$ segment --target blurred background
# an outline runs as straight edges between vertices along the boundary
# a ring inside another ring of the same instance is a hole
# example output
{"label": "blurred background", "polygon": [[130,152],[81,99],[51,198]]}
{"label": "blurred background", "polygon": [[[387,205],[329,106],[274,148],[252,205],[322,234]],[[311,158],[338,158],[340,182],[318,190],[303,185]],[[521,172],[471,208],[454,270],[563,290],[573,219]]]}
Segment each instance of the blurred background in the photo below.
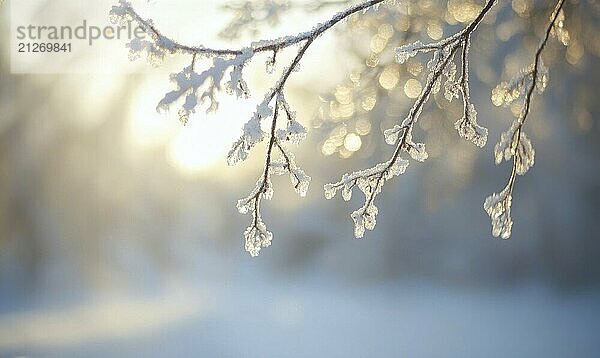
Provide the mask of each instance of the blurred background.
{"label": "blurred background", "polygon": [[[491,90],[530,63],[554,3],[535,0],[500,1],[473,38],[471,57],[472,94],[479,113],[479,123],[491,129],[488,145],[482,150],[459,138],[452,125],[460,115],[462,103],[448,103],[441,93],[429,101],[414,136],[426,142],[431,159],[410,165],[407,173],[387,185],[378,199],[378,226],[363,239],[355,241],[349,212],[363,199],[325,201],[321,187],[345,173],[386,159],[392,149],[382,141],[382,131],[403,119],[422,86],[427,58],[419,56],[400,66],[393,62],[393,48],[410,40],[433,41],[453,33],[472,20],[483,4],[482,0],[414,1],[385,4],[378,11],[354,16],[320,38],[304,57],[300,72],[293,74],[286,92],[302,123],[311,128],[308,138],[296,151],[298,162],[313,179],[307,198],[299,199],[286,178],[276,178],[275,199],[264,206],[264,219],[274,234],[273,244],[254,259],[244,252],[241,234],[251,218],[238,214],[234,204],[251,190],[262,168],[264,147],[254,148],[250,160],[237,167],[226,167],[225,156],[257,102],[278,77],[264,73],[266,55],[257,57],[246,71],[253,97],[240,101],[223,94],[218,114],[196,113],[184,128],[177,120],[177,113],[157,114],[154,107],[171,86],[167,76],[187,65],[188,58],[172,57],[156,68],[138,59],[141,74],[11,75],[7,42],[1,41],[0,82],[0,356],[80,357],[133,356],[268,357],[352,356],[465,357],[591,357],[600,355],[600,240],[600,147],[599,104],[595,92],[600,84],[599,3],[591,0],[567,0],[563,11],[569,37],[562,43],[553,38],[543,56],[551,74],[546,94],[535,97],[527,127],[537,152],[535,168],[517,181],[513,205],[514,226],[511,241],[491,239],[489,219],[481,207],[485,197],[503,186],[511,168],[493,163],[493,146],[521,108],[496,108],[490,100]],[[353,2],[255,1],[226,5],[219,1],[164,1],[138,3],[164,32],[184,42],[221,46],[239,46],[257,40],[307,30]],[[8,37],[9,19],[3,3],[0,31]],[[127,56],[125,42],[114,42],[114,52]],[[278,54],[280,66],[295,53]]]}

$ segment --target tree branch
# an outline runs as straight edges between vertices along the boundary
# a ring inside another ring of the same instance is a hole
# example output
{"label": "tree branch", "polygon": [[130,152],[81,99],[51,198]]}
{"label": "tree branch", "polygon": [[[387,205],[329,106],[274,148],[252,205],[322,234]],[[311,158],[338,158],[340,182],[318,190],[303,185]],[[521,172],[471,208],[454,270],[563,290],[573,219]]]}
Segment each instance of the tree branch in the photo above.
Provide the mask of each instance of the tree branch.
{"label": "tree branch", "polygon": [[[495,3],[495,0],[488,0],[486,4],[476,18],[461,31],[438,42],[424,45],[420,41],[400,47],[396,51],[397,62],[403,63],[409,58],[421,53],[433,52],[433,58],[428,64],[429,72],[425,87],[419,96],[403,122],[385,131],[386,143],[396,146],[390,159],[371,168],[350,174],[345,174],[339,182],[325,185],[325,195],[328,200],[336,195],[337,191],[341,190],[343,199],[347,201],[351,198],[352,189],[357,186],[365,194],[365,202],[363,206],[351,214],[355,227],[354,233],[356,238],[362,238],[366,230],[374,230],[378,210],[374,203],[375,198],[381,191],[386,181],[405,172],[409,162],[400,156],[403,151],[408,153],[415,161],[424,161],[428,156],[422,143],[413,144],[412,137],[413,128],[431,94],[439,91],[441,84],[440,77],[446,74],[447,80],[445,88],[445,97],[450,100],[458,95],[458,91],[462,92],[465,111],[464,117],[458,121],[455,125],[461,135],[478,145],[484,146],[487,136],[487,130],[478,126],[475,117],[476,113],[469,99],[467,58],[471,35]],[[463,50],[462,76],[458,83],[455,80],[456,67],[453,62],[454,57],[459,47]]]}
{"label": "tree branch", "polygon": [[535,152],[530,140],[524,132],[523,127],[530,111],[532,96],[536,89],[541,93],[545,90],[547,79],[547,70],[542,63],[542,53],[548,42],[551,33],[555,25],[564,4],[565,0],[558,0],[551,15],[543,37],[536,50],[533,63],[527,70],[523,70],[510,84],[502,83],[492,92],[494,104],[506,104],[510,103],[525,93],[522,110],[519,116],[502,136],[495,148],[496,163],[500,164],[504,160],[512,160],[512,169],[507,184],[500,193],[494,193],[485,199],[484,208],[492,220],[492,235],[504,239],[509,239],[512,232],[513,221],[511,215],[512,195],[516,181],[517,175],[524,175],[535,163]]}
{"label": "tree branch", "polygon": [[[192,54],[192,64],[171,77],[177,88],[167,94],[159,104],[158,109],[167,109],[174,102],[184,97],[184,103],[180,113],[180,119],[185,123],[200,101],[210,100],[209,112],[217,109],[216,93],[220,90],[221,82],[226,73],[230,74],[231,80],[226,83],[228,91],[239,96],[248,96],[249,89],[242,75],[243,68],[257,53],[272,51],[273,56],[268,65],[275,65],[277,51],[299,44],[300,48],[291,63],[285,69],[273,88],[265,95],[252,118],[245,124],[243,134],[233,146],[228,156],[228,163],[232,165],[246,159],[250,150],[265,138],[269,137],[264,169],[253,190],[248,197],[238,201],[238,210],[243,214],[252,212],[252,220],[250,226],[244,232],[245,248],[253,257],[259,254],[261,248],[271,245],[272,235],[267,229],[262,219],[260,211],[261,199],[272,199],[273,191],[270,177],[272,173],[278,175],[289,173],[294,188],[300,196],[305,196],[311,179],[296,165],[293,154],[287,152],[283,142],[297,143],[305,137],[307,130],[295,120],[294,114],[284,96],[285,86],[293,71],[297,70],[301,60],[312,43],[323,33],[352,14],[366,10],[385,1],[381,0],[365,1],[335,15],[326,22],[319,24],[309,31],[272,40],[254,42],[248,46],[240,49],[220,49],[182,44],[164,35],[157,29],[152,20],[142,18],[126,0],[120,0],[119,5],[113,6],[111,12],[112,22],[135,21],[150,34],[152,42],[135,39],[129,44],[131,58],[138,58],[144,50],[151,61],[160,60],[167,54]],[[199,55],[211,57],[213,61],[212,67],[200,73],[196,73],[195,68],[196,60]],[[285,129],[278,129],[278,119],[281,106],[289,120]],[[271,117],[270,132],[265,134],[261,128],[261,120]],[[276,146],[282,157],[275,159],[273,150]]]}
{"label": "tree branch", "polygon": [[[178,52],[193,54],[199,54],[212,56],[227,55],[241,55],[245,49],[219,49],[206,47],[202,45],[188,45],[180,43],[171,38],[164,35],[157,29],[152,20],[145,19],[137,13],[137,12],[129,2],[125,0],[120,0],[119,5],[113,7],[111,14],[115,18],[122,19],[126,17],[136,22],[143,28],[152,35],[159,47],[172,54]],[[327,21],[318,25],[308,32],[304,32],[293,36],[285,36],[277,39],[257,42],[253,43],[248,47],[252,48],[255,53],[260,52],[271,51],[275,52],[310,39],[314,39],[335,25],[342,20],[353,14],[367,9],[386,0],[369,0],[355,5],[337,14]]]}

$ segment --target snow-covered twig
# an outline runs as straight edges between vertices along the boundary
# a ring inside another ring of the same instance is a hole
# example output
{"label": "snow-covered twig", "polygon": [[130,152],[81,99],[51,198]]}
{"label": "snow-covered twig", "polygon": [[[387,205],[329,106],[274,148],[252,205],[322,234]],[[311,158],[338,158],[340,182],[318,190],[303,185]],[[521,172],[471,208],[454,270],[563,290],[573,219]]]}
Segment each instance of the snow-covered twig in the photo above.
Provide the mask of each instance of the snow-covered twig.
{"label": "snow-covered twig", "polygon": [[562,22],[562,10],[565,0],[558,0],[542,39],[539,44],[535,54],[533,64],[526,69],[521,71],[510,83],[502,83],[492,91],[492,99],[495,105],[508,104],[519,98],[523,98],[523,106],[519,115],[514,121],[509,129],[501,135],[500,141],[496,144],[494,152],[496,164],[500,164],[504,160],[512,160],[512,169],[507,183],[503,190],[487,197],[484,203],[484,208],[492,220],[492,236],[508,239],[511,235],[513,222],[511,214],[512,195],[517,175],[524,175],[535,163],[535,151],[530,140],[523,130],[523,126],[530,111],[532,96],[534,92],[543,93],[547,85],[548,77],[548,70],[542,62],[542,53],[548,42],[550,35],[554,30],[557,37],[564,43],[565,33]]}
{"label": "snow-covered twig", "polygon": [[[245,49],[221,49],[211,48],[200,45],[195,46],[191,45],[182,44],[164,35],[157,29],[152,20],[145,19],[138,14],[129,1],[125,0],[120,0],[118,5],[113,6],[110,14],[113,22],[120,22],[126,20],[136,21],[144,30],[151,34],[157,48],[161,50],[172,54],[176,53],[201,54],[212,56],[219,55],[239,55],[243,53]],[[285,36],[277,39],[255,42],[250,45],[254,53],[263,52],[275,52],[302,42],[312,38],[313,40],[342,20],[353,14],[370,8],[381,3],[386,0],[369,0],[357,4],[344,11],[340,12],[327,21],[316,26],[310,31],[304,32],[291,36]]]}
{"label": "snow-covered twig", "polygon": [[[427,159],[428,155],[423,143],[414,143],[412,139],[413,128],[431,94],[436,93],[441,89],[442,76],[447,77],[444,86],[444,95],[449,100],[462,96],[464,107],[463,117],[454,124],[459,134],[479,146],[484,146],[487,139],[487,130],[477,124],[475,107],[470,100],[468,74],[468,54],[471,36],[486,15],[495,4],[496,0],[488,0],[476,18],[461,31],[440,41],[428,44],[424,44],[419,41],[396,48],[396,59],[399,63],[403,63],[408,59],[420,53],[434,53],[427,66],[429,71],[424,89],[418,97],[404,121],[385,131],[385,138],[387,143],[396,146],[393,154],[389,160],[365,170],[343,175],[340,181],[325,185],[324,189],[326,198],[331,199],[341,190],[344,201],[350,200],[353,188],[358,187],[365,195],[365,204],[351,214],[355,227],[354,233],[356,238],[362,238],[366,230],[373,230],[376,224],[376,217],[379,211],[374,202],[386,181],[405,172],[409,161],[401,157],[401,153],[405,152],[415,160],[421,162]],[[461,77],[456,79],[456,66],[453,61],[458,50],[462,51]]]}

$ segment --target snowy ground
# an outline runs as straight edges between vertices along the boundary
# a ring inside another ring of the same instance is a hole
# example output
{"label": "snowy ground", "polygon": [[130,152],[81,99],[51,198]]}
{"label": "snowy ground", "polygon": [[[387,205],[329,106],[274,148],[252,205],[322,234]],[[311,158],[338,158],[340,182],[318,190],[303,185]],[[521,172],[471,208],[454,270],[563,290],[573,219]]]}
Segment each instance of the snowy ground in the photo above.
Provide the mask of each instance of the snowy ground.
{"label": "snowy ground", "polygon": [[108,304],[96,304],[83,310],[76,308],[60,311],[14,314],[0,318],[0,356],[93,357],[170,356],[233,357],[372,357],[376,356],[411,357],[591,357],[600,355],[600,321],[600,291],[564,294],[546,288],[534,287],[486,290],[446,288],[407,282],[390,285],[358,285],[341,287],[329,282],[274,282],[257,286],[232,280],[227,286],[206,287],[193,291],[177,291],[157,299],[112,301]]}

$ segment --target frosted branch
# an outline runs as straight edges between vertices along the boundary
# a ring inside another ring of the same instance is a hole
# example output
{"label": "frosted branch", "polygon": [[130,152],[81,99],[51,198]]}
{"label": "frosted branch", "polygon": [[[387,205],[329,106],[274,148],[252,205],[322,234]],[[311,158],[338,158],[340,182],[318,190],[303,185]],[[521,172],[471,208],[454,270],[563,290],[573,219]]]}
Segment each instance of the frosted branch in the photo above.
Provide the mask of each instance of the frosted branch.
{"label": "frosted branch", "polygon": [[[296,141],[291,134],[284,135],[277,132],[277,122],[282,107],[287,114],[289,105],[285,101],[282,92],[278,92],[275,102],[272,122],[266,156],[265,166],[262,175],[257,181],[255,188],[247,197],[239,200],[237,206],[239,212],[243,214],[252,213],[252,222],[244,233],[245,249],[253,256],[257,256],[262,248],[269,246],[272,240],[272,235],[267,229],[262,219],[260,209],[261,199],[271,200],[274,193],[271,181],[271,175],[281,175],[289,173],[294,190],[303,198],[307,193],[311,178],[296,164],[294,155],[285,148],[284,141]],[[297,122],[288,116],[288,123],[287,128],[288,132],[292,124]],[[274,158],[274,148],[279,150],[280,158]],[[299,123],[292,126],[295,134],[297,134]],[[285,132],[286,130],[279,130]]]}
{"label": "frosted branch", "polygon": [[[264,168],[248,196],[238,201],[237,207],[240,213],[252,215],[250,224],[243,234],[246,250],[254,257],[271,244],[273,235],[268,229],[261,213],[262,201],[272,199],[274,192],[270,176],[288,174],[295,191],[302,197],[306,195],[311,179],[297,164],[290,148],[306,139],[307,129],[297,121],[295,112],[285,97],[286,84],[292,73],[296,72],[306,52],[318,37],[338,23],[353,14],[377,8],[384,0],[361,1],[307,31],[274,39],[256,41],[239,48],[213,48],[202,45],[183,44],[161,33],[152,20],[141,17],[127,0],[120,0],[109,12],[114,23],[135,22],[149,34],[149,39],[134,39],[127,45],[132,61],[145,55],[150,63],[157,64],[170,55],[191,56],[191,63],[179,72],[171,75],[174,88],[158,103],[157,110],[167,110],[179,103],[179,119],[185,124],[199,106],[205,106],[207,112],[218,110],[218,96],[224,89],[228,94],[246,98],[250,96],[251,90],[244,78],[244,70],[259,53],[267,55],[266,72],[272,73],[278,64],[278,53],[287,50],[297,51],[291,62],[284,64],[283,70],[270,89],[263,94],[252,116],[243,126],[241,136],[233,145],[227,157],[228,165],[234,165],[246,160],[257,144],[266,141]],[[389,159],[370,168],[343,175],[338,182],[325,185],[325,197],[331,200],[339,191],[345,201],[351,200],[353,189],[358,188],[364,195],[364,204],[351,213],[355,238],[362,238],[367,230],[374,230],[379,211],[375,203],[386,182],[406,172],[410,158],[421,163],[428,158],[425,145],[413,139],[415,126],[431,96],[441,92],[447,101],[462,99],[462,114],[453,125],[460,136],[481,148],[487,143],[488,130],[477,123],[477,111],[470,95],[469,63],[471,40],[479,25],[495,4],[497,0],[488,0],[474,19],[459,31],[436,42],[426,43],[418,41],[395,48],[395,61],[401,64],[416,56],[429,55],[423,89],[404,118],[384,132],[385,142],[395,148]],[[506,132],[502,134],[494,150],[496,164],[512,160],[512,170],[506,187],[486,199],[484,206],[492,221],[492,235],[506,239],[510,237],[513,223],[511,216],[512,194],[517,175],[524,175],[535,163],[535,150],[523,127],[529,113],[533,92],[544,92],[548,81],[548,69],[544,66],[541,56],[550,36],[554,35],[563,45],[569,43],[569,34],[564,27],[563,0],[558,0],[537,50],[532,64],[518,73],[512,80],[500,83],[492,92],[492,101],[496,106],[509,105],[519,100],[523,101],[521,113]],[[280,13],[289,9],[290,3],[280,0],[261,0],[257,2],[245,1],[231,8],[237,15],[227,32],[231,34],[241,26],[251,27],[261,21],[276,23]],[[309,2],[307,9],[318,10],[325,6],[347,3],[347,0]],[[203,58],[211,64],[205,69],[197,70],[197,60]],[[263,9],[259,14],[255,11],[259,7]]]}
{"label": "frosted branch", "polygon": [[500,141],[496,144],[494,153],[496,164],[506,161],[512,160],[512,170],[506,185],[499,194],[494,193],[485,199],[484,208],[492,220],[492,233],[494,237],[500,237],[504,239],[510,239],[513,221],[510,215],[512,200],[512,195],[517,175],[523,175],[534,165],[535,157],[535,151],[530,140],[523,130],[523,126],[530,111],[532,96],[536,89],[540,94],[545,90],[548,79],[548,70],[542,63],[542,53],[547,44],[551,33],[555,33],[559,39],[564,44],[567,34],[562,25],[562,8],[565,0],[559,0],[552,13],[543,38],[540,42],[534,57],[533,64],[526,69],[520,71],[515,78],[508,83],[502,83],[492,91],[492,101],[496,106],[505,105],[519,99],[523,100],[523,106],[519,115],[513,122],[510,128],[501,135]]}
{"label": "frosted branch", "polygon": [[[123,0],[119,0],[119,4],[114,6],[110,12],[111,21],[114,23],[121,23],[127,21],[134,21],[148,33],[152,36],[152,51],[173,54],[178,53],[197,54],[210,56],[233,55],[242,55],[243,49],[210,48],[202,45],[188,45],[180,43],[164,35],[157,29],[152,20],[144,18],[138,14],[129,1]],[[367,10],[372,7],[381,3],[386,0],[369,0],[357,4],[344,11],[340,12],[327,21],[316,25],[312,30],[294,35],[286,36],[271,40],[265,40],[252,43],[249,47],[256,53],[274,51],[278,51],[310,39],[314,39],[329,29],[342,20],[355,13]]]}
{"label": "frosted branch", "polygon": [[[412,139],[413,128],[431,94],[439,92],[442,78],[446,77],[445,90],[445,97],[450,100],[457,97],[460,91],[462,96],[465,108],[463,117],[455,125],[460,135],[480,146],[485,144],[487,137],[487,129],[479,126],[476,121],[476,112],[469,96],[468,69],[468,51],[470,43],[470,37],[489,10],[493,7],[495,0],[489,0],[475,19],[461,31],[442,40],[434,43],[424,44],[419,41],[396,48],[396,61],[402,64],[408,59],[422,53],[432,53],[432,57],[427,65],[428,73],[424,89],[418,97],[403,122],[384,132],[386,143],[396,146],[394,153],[388,161],[378,164],[372,168],[343,175],[340,182],[324,185],[326,199],[332,199],[340,190],[344,200],[350,200],[353,188],[358,187],[363,193],[365,197],[365,202],[363,206],[351,214],[355,227],[354,234],[356,238],[362,238],[366,230],[374,230],[378,210],[374,203],[384,184],[393,177],[404,173],[408,165],[409,161],[401,157],[401,153],[406,153],[416,161],[425,161],[428,156],[422,143],[415,144]],[[453,61],[458,49],[462,50],[462,70],[461,79],[456,80],[456,66]]]}
{"label": "frosted branch", "polygon": [[[238,201],[238,210],[242,213],[252,213],[252,222],[244,233],[245,248],[253,256],[258,255],[261,249],[271,244],[272,237],[263,220],[260,210],[262,199],[270,200],[273,195],[271,176],[289,173],[294,190],[302,197],[306,195],[311,178],[296,164],[294,155],[286,147],[286,142],[297,144],[306,137],[306,130],[296,119],[295,113],[291,108],[284,95],[285,86],[291,73],[298,70],[299,63],[310,46],[320,35],[342,20],[355,13],[369,10],[385,0],[375,0],[363,1],[335,15],[325,22],[318,24],[309,31],[290,36],[286,36],[271,40],[258,41],[240,49],[220,49],[182,44],[164,35],[157,29],[152,20],[141,17],[127,0],[122,0],[110,10],[111,21],[115,23],[134,21],[150,35],[150,40],[133,39],[127,46],[130,50],[130,57],[133,61],[145,53],[152,64],[160,63],[166,55],[187,54],[192,56],[191,64],[178,73],[171,75],[171,79],[176,88],[164,96],[157,108],[161,110],[169,109],[175,102],[184,101],[179,113],[180,120],[185,124],[200,103],[208,102],[208,111],[214,111],[218,109],[217,93],[221,91],[223,79],[229,74],[229,81],[224,84],[228,93],[247,98],[251,92],[243,78],[243,70],[256,54],[263,52],[271,52],[272,56],[267,63],[267,72],[271,72],[276,63],[276,56],[278,52],[296,45],[300,45],[298,52],[290,64],[286,67],[272,89],[267,92],[252,117],[243,127],[243,134],[233,145],[227,157],[228,164],[233,165],[245,160],[254,146],[268,138],[264,171],[257,181],[255,187],[247,197]],[[198,56],[208,57],[212,59],[212,66],[201,72],[196,72],[195,65]],[[267,16],[273,15],[285,6],[277,2],[271,2]],[[265,133],[261,127],[261,121],[271,118],[270,133]],[[282,110],[287,118],[285,128],[278,128],[278,120]],[[276,158],[275,148],[280,155]],[[246,7],[253,5],[246,3]]]}

